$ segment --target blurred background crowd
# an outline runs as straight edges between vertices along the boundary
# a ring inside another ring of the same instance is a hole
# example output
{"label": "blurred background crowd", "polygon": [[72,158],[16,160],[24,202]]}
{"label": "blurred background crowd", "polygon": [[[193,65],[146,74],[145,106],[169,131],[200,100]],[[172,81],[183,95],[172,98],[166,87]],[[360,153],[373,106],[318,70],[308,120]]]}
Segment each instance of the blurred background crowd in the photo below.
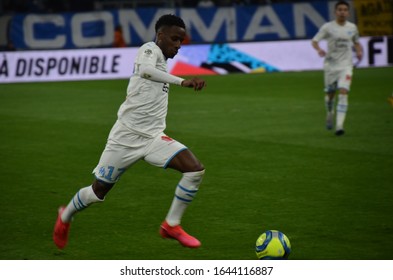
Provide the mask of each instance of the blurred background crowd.
{"label": "blurred background crowd", "polygon": [[70,12],[92,11],[96,10],[130,8],[155,7],[210,7],[214,6],[221,7],[237,5],[265,5],[279,3],[311,2],[314,0],[229,0],[156,0],[55,0],[2,0],[0,3],[0,14],[21,13],[47,13]]}

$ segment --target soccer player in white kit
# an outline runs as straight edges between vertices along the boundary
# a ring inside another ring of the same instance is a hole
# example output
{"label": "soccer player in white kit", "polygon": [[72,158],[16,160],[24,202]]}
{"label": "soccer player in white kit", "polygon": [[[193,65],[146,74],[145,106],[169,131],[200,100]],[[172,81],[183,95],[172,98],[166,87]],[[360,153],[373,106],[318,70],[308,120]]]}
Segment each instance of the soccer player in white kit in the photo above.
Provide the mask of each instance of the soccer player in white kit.
{"label": "soccer player in white kit", "polygon": [[[339,91],[338,99],[336,109],[336,125],[335,134],[339,136],[344,134],[344,123],[348,106],[348,94],[351,85],[353,72],[353,58],[352,49],[354,47],[358,61],[362,60],[363,53],[362,48],[359,42],[359,34],[356,25],[348,21],[349,11],[349,4],[344,1],[340,1],[335,4],[335,12],[336,20],[324,24],[319,30],[312,40],[312,45],[321,57],[325,57],[324,64],[325,104],[327,113],[326,122],[326,127],[329,131],[333,128],[334,110],[335,95],[337,90]],[[327,51],[321,49],[318,42],[323,39],[326,39],[328,44]]]}
{"label": "soccer player in white kit", "polygon": [[111,130],[106,145],[99,162],[93,172],[95,179],[91,185],[81,189],[76,193],[67,206],[60,207],[53,235],[54,242],[58,248],[63,249],[68,241],[69,230],[72,218],[76,213],[86,208],[93,203],[104,201],[105,196],[126,170],[139,160],[143,160],[155,166],[165,168],[172,168],[182,173],[182,177],[176,188],[173,201],[165,219],[161,224],[160,233],[161,237],[175,239],[185,247],[196,248],[201,245],[200,241],[194,237],[186,233],[180,225],[181,219],[187,207],[191,203],[197,192],[205,171],[204,167],[186,146],[164,134],[168,104],[169,84],[192,88],[197,91],[203,89],[206,85],[204,80],[199,78],[185,79],[167,73],[167,59],[175,56],[180,48],[182,42],[186,36],[185,24],[181,18],[169,14],[159,18],[155,25],[156,35],[155,42],[149,42],[140,47],[135,60],[133,73],[129,82],[126,99],[118,110],[118,118]]}

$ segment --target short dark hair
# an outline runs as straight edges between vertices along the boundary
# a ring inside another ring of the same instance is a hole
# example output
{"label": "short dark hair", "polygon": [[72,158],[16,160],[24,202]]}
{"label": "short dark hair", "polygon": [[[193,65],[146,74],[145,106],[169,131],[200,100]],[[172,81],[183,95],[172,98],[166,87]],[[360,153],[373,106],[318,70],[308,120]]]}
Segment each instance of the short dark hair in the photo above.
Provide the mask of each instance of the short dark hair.
{"label": "short dark hair", "polygon": [[339,1],[335,4],[335,8],[336,10],[339,5],[343,5],[347,6],[348,10],[350,7],[350,6],[348,2],[344,1]]}
{"label": "short dark hair", "polygon": [[171,14],[167,14],[162,16],[156,21],[155,28],[156,34],[160,28],[164,26],[177,26],[186,29],[184,21],[179,17],[175,15]]}

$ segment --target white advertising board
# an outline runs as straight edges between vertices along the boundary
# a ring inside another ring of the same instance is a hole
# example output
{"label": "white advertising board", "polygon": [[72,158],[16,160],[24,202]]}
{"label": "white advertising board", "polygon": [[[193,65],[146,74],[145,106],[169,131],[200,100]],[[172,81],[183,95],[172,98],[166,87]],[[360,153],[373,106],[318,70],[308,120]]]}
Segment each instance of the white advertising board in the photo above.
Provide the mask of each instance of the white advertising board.
{"label": "white advertising board", "polygon": [[[177,75],[208,75],[227,74],[235,72],[250,73],[292,71],[322,70],[323,64],[323,58],[319,57],[311,45],[310,39],[291,41],[240,43],[212,45],[193,45],[183,46],[175,58],[168,60],[168,71]],[[54,50],[39,51],[7,52],[0,53],[0,83],[85,80],[110,79],[128,79],[132,73],[133,63],[138,48],[109,48],[107,49]],[[364,57],[357,66],[361,68],[370,67],[382,67],[393,66],[393,37],[365,37],[360,39],[364,50]],[[322,42],[322,46],[327,47]]]}

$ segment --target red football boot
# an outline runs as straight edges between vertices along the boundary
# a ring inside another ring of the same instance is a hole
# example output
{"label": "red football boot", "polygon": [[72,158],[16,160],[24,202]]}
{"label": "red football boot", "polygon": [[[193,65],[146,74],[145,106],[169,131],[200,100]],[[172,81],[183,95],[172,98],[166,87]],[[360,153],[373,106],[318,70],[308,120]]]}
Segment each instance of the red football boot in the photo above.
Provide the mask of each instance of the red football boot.
{"label": "red football boot", "polygon": [[161,225],[160,231],[160,235],[164,238],[170,238],[175,239],[182,245],[186,247],[193,248],[197,248],[201,246],[201,242],[199,240],[185,232],[180,225],[178,225],[171,227],[165,220]]}
{"label": "red football boot", "polygon": [[61,220],[61,216],[65,208],[64,206],[61,206],[58,211],[58,215],[56,223],[54,228],[53,237],[54,242],[59,249],[63,249],[66,245],[68,241],[68,237],[70,225],[70,223],[65,223]]}

